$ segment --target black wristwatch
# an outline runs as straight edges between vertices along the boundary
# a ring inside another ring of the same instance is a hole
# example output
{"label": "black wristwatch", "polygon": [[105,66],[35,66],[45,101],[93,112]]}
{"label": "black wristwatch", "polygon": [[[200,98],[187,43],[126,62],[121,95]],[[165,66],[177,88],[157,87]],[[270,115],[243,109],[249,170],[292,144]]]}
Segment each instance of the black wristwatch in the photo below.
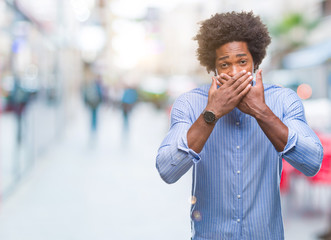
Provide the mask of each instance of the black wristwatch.
{"label": "black wristwatch", "polygon": [[202,113],[204,119],[206,123],[210,124],[214,124],[215,123],[217,119],[215,114],[212,111],[204,110]]}

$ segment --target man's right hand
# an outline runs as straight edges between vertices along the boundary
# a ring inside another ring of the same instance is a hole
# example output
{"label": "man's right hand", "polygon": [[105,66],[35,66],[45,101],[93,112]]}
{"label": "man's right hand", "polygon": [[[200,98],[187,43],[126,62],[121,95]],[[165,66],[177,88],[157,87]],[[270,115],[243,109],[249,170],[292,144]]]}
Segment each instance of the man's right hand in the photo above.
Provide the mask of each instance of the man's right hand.
{"label": "man's right hand", "polygon": [[[214,77],[212,77],[212,83],[208,95],[208,102],[206,108],[208,110],[214,112],[217,118],[220,118],[228,113],[234,109],[238,105],[241,100],[249,91],[251,87],[251,82],[253,78],[250,74],[243,70],[232,77],[228,80],[223,82],[222,84],[218,84],[218,80]],[[222,77],[222,74],[219,76]]]}

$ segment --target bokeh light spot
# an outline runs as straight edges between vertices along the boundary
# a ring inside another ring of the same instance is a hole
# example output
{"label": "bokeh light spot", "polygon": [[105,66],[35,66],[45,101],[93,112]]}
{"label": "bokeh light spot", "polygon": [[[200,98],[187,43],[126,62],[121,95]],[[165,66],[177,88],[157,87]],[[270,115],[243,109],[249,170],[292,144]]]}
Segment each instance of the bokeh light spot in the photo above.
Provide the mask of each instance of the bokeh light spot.
{"label": "bokeh light spot", "polygon": [[195,211],[194,210],[193,215],[194,220],[199,221],[201,221],[202,217],[200,212],[199,211]]}
{"label": "bokeh light spot", "polygon": [[191,199],[191,201],[190,201],[193,206],[197,201],[197,198],[194,196],[192,196]]}
{"label": "bokeh light spot", "polygon": [[300,98],[304,100],[310,98],[312,94],[312,89],[310,85],[306,84],[302,84],[300,85],[299,85],[297,89],[297,93]]}

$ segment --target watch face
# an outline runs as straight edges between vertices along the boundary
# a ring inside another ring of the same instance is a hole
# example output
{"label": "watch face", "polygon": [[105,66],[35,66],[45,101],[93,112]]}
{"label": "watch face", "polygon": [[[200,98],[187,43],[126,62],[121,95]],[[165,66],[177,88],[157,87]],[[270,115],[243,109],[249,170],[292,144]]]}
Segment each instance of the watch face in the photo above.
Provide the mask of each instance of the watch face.
{"label": "watch face", "polygon": [[209,111],[205,111],[203,116],[204,116],[205,121],[208,123],[213,123],[216,119],[215,115],[214,113]]}

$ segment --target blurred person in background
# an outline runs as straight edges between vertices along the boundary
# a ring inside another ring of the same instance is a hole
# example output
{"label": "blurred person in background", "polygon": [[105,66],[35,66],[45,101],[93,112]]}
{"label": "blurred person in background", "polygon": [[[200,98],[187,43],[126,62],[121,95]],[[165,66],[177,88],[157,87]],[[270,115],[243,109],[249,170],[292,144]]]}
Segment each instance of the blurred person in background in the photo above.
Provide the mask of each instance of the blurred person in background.
{"label": "blurred person in background", "polygon": [[8,111],[13,111],[15,114],[17,122],[17,137],[16,135],[17,144],[20,145],[22,141],[23,127],[23,116],[27,106],[30,101],[32,97],[36,92],[29,91],[25,88],[23,87],[19,78],[19,77],[15,76],[14,79],[14,85],[8,96],[7,106],[6,107]]}
{"label": "blurred person in background", "polygon": [[124,89],[121,101],[121,107],[123,115],[123,118],[124,130],[127,131],[129,127],[129,116],[135,105],[138,99],[138,97],[137,90],[133,87],[128,86],[124,88]]}
{"label": "blurred person in background", "polygon": [[83,95],[85,104],[86,104],[90,111],[91,121],[91,133],[94,135],[97,130],[98,122],[98,109],[101,104],[103,100],[103,93],[102,80],[100,75],[97,75],[96,77],[87,82],[83,88]]}
{"label": "blurred person in background", "polygon": [[202,86],[180,96],[175,102],[172,109],[170,130],[160,146],[156,160],[156,166],[163,180],[169,184],[177,181],[193,166],[191,219],[193,240],[208,239],[284,239],[284,231],[281,210],[280,187],[279,187],[283,158],[307,176],[313,176],[320,170],[323,154],[323,148],[318,138],[306,122],[302,102],[294,91],[274,85],[263,84],[262,71],[258,68],[266,54],[266,50],[271,41],[268,30],[259,17],[250,12],[232,12],[214,15],[201,23],[200,29],[195,38],[198,42],[197,55],[201,65],[206,67],[207,71],[215,73],[211,84]]}

